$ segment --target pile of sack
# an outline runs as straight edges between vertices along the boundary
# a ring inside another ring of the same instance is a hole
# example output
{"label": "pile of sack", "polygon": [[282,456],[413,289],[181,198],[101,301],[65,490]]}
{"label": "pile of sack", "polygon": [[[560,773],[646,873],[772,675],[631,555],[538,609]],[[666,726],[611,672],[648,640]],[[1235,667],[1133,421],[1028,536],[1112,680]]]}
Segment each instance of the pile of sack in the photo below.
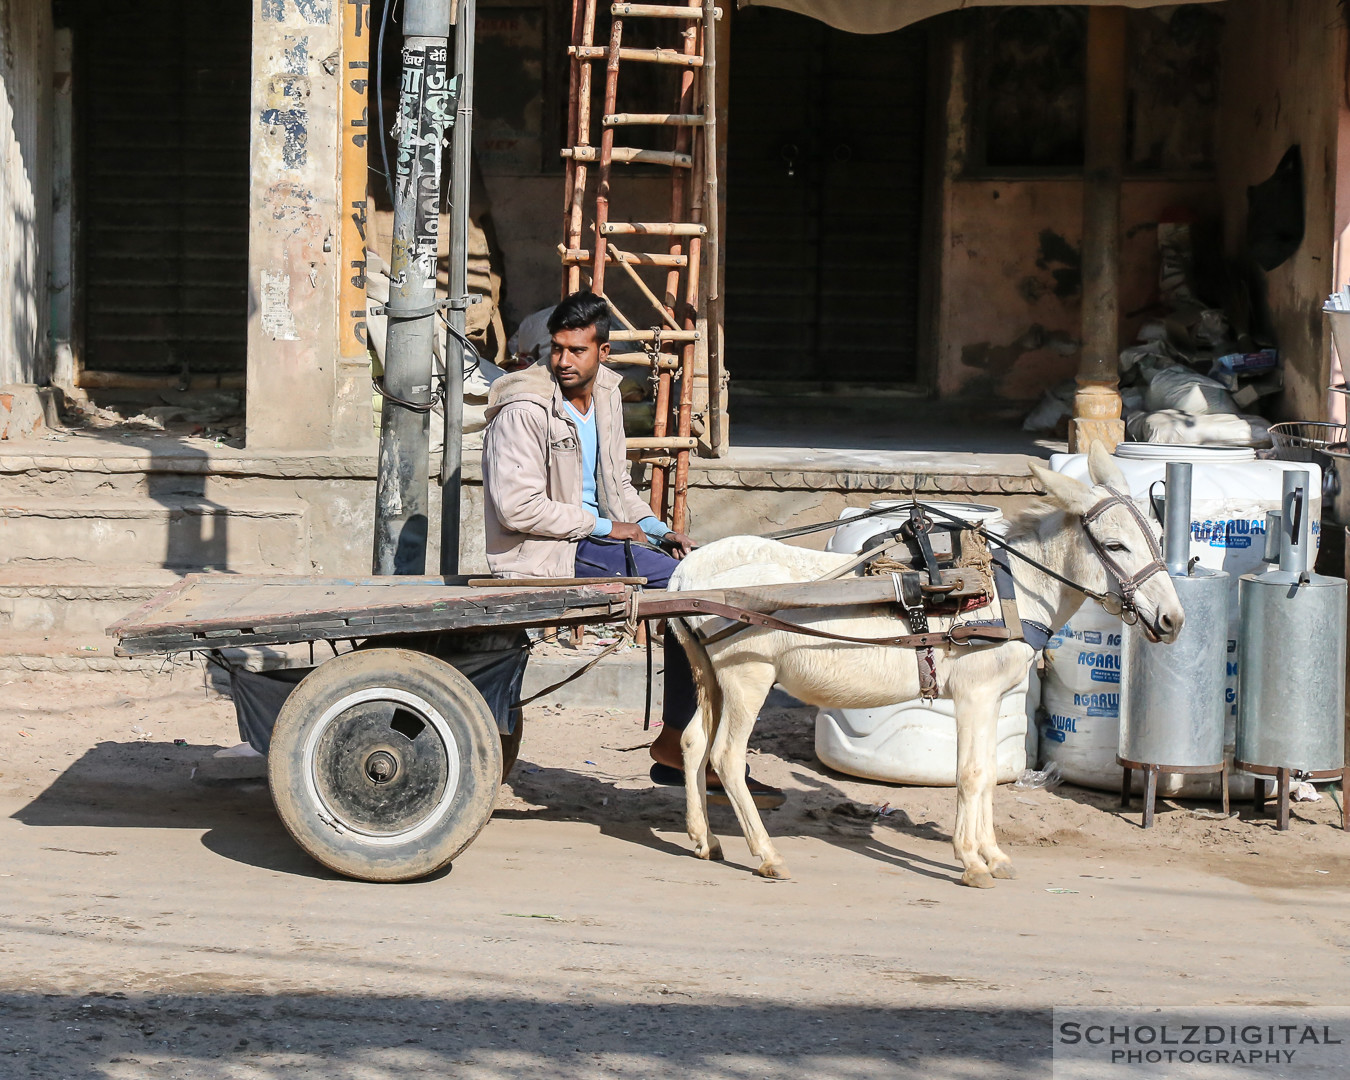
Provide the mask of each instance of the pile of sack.
{"label": "pile of sack", "polygon": [[[1158,226],[1161,267],[1159,279],[1160,302],[1170,313],[1141,326],[1136,343],[1122,350],[1119,359],[1120,384],[1127,435],[1131,440],[1156,443],[1269,447],[1269,423],[1254,411],[1259,400],[1283,389],[1278,352],[1245,330],[1235,331],[1224,310],[1204,305],[1192,283],[1191,225],[1184,223],[1163,223]],[[1029,431],[1056,431],[1071,415],[1076,384],[1070,379],[1048,391],[1022,425]]]}

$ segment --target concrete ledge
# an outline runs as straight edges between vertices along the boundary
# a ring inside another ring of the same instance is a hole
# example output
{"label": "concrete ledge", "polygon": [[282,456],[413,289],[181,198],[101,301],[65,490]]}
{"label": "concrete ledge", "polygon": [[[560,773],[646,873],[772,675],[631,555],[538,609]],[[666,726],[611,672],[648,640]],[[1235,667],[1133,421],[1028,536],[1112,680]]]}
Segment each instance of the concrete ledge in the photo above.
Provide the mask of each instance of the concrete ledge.
{"label": "concrete ledge", "polygon": [[[691,458],[690,485],[695,488],[799,491],[1027,495],[1042,494],[1029,472],[1030,455],[777,447],[733,447],[725,458]],[[69,435],[0,445],[0,475],[29,472],[127,473],[265,477],[279,479],[376,479],[378,465],[375,455],[339,451],[270,451],[220,447],[205,439],[139,434],[119,437],[72,431]],[[481,450],[467,450],[464,455],[464,480],[481,484]]]}
{"label": "concrete ledge", "polygon": [[692,460],[689,486],[699,488],[737,488],[751,490],[888,493],[906,494],[1035,495],[1044,493],[1030,474],[1031,456],[1019,454],[930,453],[915,451],[851,450],[765,447],[733,447],[724,458]]}
{"label": "concrete ledge", "polygon": [[73,430],[42,439],[11,442],[0,447],[0,475],[30,472],[74,472],[104,474],[132,473],[266,477],[280,479],[376,479],[378,462],[374,455],[330,450],[286,451],[256,451],[219,446],[205,439],[167,435],[159,437],[142,433],[121,436]]}

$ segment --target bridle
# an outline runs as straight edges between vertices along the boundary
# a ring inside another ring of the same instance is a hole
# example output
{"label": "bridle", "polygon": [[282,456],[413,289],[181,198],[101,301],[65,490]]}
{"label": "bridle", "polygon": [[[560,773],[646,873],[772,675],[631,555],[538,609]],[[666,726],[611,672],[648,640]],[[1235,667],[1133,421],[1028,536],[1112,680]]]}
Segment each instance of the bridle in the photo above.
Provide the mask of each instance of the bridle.
{"label": "bridle", "polygon": [[[1110,494],[1080,516],[1084,531],[1098,558],[1117,583],[1118,591],[1109,593],[1103,598],[1079,586],[1075,586],[1100,603],[1112,614],[1117,615],[1127,624],[1132,625],[1138,622],[1139,614],[1135,598],[1138,591],[1149,579],[1159,573],[1166,574],[1167,570],[1162,551],[1145,516],[1131,499],[1108,485],[1102,485]],[[1152,560],[1133,574],[1127,574],[1092,531],[1091,524],[1117,504],[1124,507],[1137,523],[1148,545]],[[1112,611],[1113,604],[1108,605],[1103,599],[1109,599],[1118,603],[1120,611]]]}

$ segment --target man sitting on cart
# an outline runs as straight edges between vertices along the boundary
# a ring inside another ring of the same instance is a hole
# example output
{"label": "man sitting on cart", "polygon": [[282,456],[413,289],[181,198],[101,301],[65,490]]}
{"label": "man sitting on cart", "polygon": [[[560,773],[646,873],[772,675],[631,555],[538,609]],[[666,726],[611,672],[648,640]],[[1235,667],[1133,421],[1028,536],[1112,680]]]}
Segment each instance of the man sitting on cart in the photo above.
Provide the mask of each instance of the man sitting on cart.
{"label": "man sitting on cart", "polygon": [[[605,301],[587,290],[569,295],[549,316],[550,358],[499,379],[491,386],[482,458],[486,555],[493,574],[510,578],[644,577],[651,588],[665,588],[677,561],[695,547],[692,540],[654,517],[633,487],[628,471],[619,376],[603,365],[609,354],[610,311]],[[682,786],[680,735],[698,709],[693,677],[683,649],[668,629],[664,638],[665,682],[661,729],[651,747],[653,782]],[[781,805],[785,798],[778,790],[751,780],[756,802],[762,809]],[[714,774],[708,782],[716,797],[721,788]]]}

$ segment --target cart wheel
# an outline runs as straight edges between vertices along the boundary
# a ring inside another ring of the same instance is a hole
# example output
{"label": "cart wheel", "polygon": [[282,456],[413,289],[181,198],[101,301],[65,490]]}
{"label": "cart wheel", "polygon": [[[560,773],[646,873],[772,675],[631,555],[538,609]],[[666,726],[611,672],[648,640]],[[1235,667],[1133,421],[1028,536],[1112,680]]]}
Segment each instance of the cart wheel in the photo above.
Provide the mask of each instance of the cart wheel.
{"label": "cart wheel", "polygon": [[514,729],[511,734],[500,734],[503,758],[502,773],[502,781],[506,780],[517,761],[521,745],[523,732],[523,715],[521,710],[516,709]]}
{"label": "cart wheel", "polygon": [[321,664],[288,696],[274,728],[269,755],[269,784],[278,814],[296,842],[317,861],[336,872],[367,882],[414,881],[444,867],[469,845],[489,820],[502,773],[502,746],[494,720],[483,699],[465,676],[449,665],[426,654],[400,649],[368,649],[346,654]]}

